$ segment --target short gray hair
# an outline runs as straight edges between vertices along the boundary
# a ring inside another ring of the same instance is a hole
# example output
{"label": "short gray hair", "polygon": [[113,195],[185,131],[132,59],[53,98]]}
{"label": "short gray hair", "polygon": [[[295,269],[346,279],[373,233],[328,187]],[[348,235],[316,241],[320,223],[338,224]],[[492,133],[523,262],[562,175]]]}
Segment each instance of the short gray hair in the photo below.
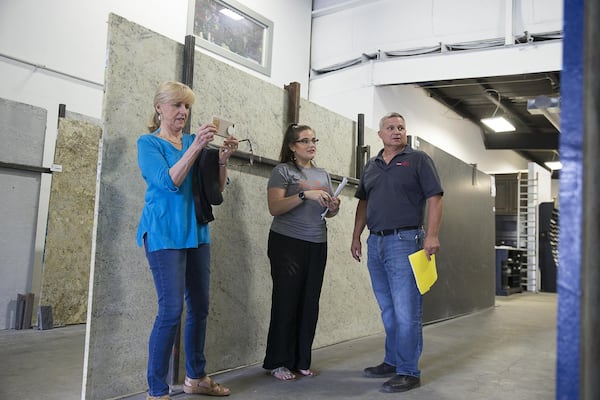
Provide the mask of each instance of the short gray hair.
{"label": "short gray hair", "polygon": [[396,117],[400,118],[405,122],[406,122],[405,118],[400,114],[396,112],[392,112],[388,113],[381,118],[379,122],[379,130],[381,130],[383,126],[384,121],[387,119]]}

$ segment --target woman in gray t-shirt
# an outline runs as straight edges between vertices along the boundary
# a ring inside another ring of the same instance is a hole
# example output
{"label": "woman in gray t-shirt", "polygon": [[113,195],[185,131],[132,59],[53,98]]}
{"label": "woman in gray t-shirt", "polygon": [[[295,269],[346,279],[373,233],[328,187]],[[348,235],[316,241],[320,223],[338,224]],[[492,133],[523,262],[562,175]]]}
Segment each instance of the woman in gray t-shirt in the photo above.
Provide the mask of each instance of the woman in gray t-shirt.
{"label": "woman in gray t-shirt", "polygon": [[311,369],[311,350],[318,318],[319,301],[327,256],[327,241],[326,222],[321,216],[326,209],[325,217],[334,217],[339,210],[340,200],[332,196],[331,180],[329,175],[324,169],[316,167],[313,162],[316,152],[318,140],[310,126],[293,124],[287,128],[282,145],[279,163],[273,170],[268,183],[268,204],[270,213],[274,216],[268,239],[268,255],[270,260],[273,285],[271,317],[263,368],[270,370],[271,375],[280,380],[295,380],[295,372],[305,376],[313,376]]}

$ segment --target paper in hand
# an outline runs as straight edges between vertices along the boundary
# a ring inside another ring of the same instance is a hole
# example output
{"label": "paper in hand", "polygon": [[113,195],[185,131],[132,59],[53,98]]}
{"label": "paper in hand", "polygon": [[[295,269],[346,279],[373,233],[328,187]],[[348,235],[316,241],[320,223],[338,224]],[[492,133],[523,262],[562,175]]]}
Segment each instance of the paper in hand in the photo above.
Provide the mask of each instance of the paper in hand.
{"label": "paper in hand", "polygon": [[[344,177],[338,186],[333,195],[333,197],[338,197],[344,187],[347,183],[348,180],[347,177]],[[321,216],[321,219],[324,219],[328,211],[328,208],[327,208],[322,212]]]}
{"label": "paper in hand", "polygon": [[409,255],[409,259],[415,278],[419,292],[422,294],[426,293],[436,281],[438,277],[435,258],[435,254],[430,255],[430,259],[428,260],[424,250],[421,250]]}

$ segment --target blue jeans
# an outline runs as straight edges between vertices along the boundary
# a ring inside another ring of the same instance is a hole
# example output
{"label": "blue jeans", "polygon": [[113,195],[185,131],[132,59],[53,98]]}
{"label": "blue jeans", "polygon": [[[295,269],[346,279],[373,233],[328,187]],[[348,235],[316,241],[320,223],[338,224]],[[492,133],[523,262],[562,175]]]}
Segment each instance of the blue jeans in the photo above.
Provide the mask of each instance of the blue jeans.
{"label": "blue jeans", "polygon": [[152,252],[145,251],[153,275],[158,301],[158,311],[149,340],[149,353],[147,375],[150,396],[161,396],[169,393],[169,386],[167,382],[170,355],[176,338],[183,308],[183,301],[186,300],[186,318],[184,332],[185,366],[187,376],[194,379],[204,377],[206,363],[204,352],[206,326],[209,304],[210,256],[210,245],[204,244],[194,249],[160,250]]}
{"label": "blue jeans", "polygon": [[424,235],[423,230],[419,229],[399,232],[393,235],[383,236],[369,235],[367,240],[368,250],[368,267],[375,296],[380,308],[382,320],[386,335],[384,363],[396,366],[396,374],[420,377],[418,363],[422,350],[423,341],[422,336],[422,297],[418,290],[408,258],[408,255],[421,249]]}

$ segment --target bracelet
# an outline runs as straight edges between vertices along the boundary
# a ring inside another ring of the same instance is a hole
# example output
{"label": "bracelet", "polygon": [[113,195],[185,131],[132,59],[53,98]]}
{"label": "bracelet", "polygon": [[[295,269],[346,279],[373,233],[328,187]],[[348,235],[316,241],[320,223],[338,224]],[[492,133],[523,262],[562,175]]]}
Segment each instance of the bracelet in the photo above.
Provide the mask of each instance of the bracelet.
{"label": "bracelet", "polygon": [[219,166],[221,167],[225,167],[228,165],[225,163],[219,163]]}

